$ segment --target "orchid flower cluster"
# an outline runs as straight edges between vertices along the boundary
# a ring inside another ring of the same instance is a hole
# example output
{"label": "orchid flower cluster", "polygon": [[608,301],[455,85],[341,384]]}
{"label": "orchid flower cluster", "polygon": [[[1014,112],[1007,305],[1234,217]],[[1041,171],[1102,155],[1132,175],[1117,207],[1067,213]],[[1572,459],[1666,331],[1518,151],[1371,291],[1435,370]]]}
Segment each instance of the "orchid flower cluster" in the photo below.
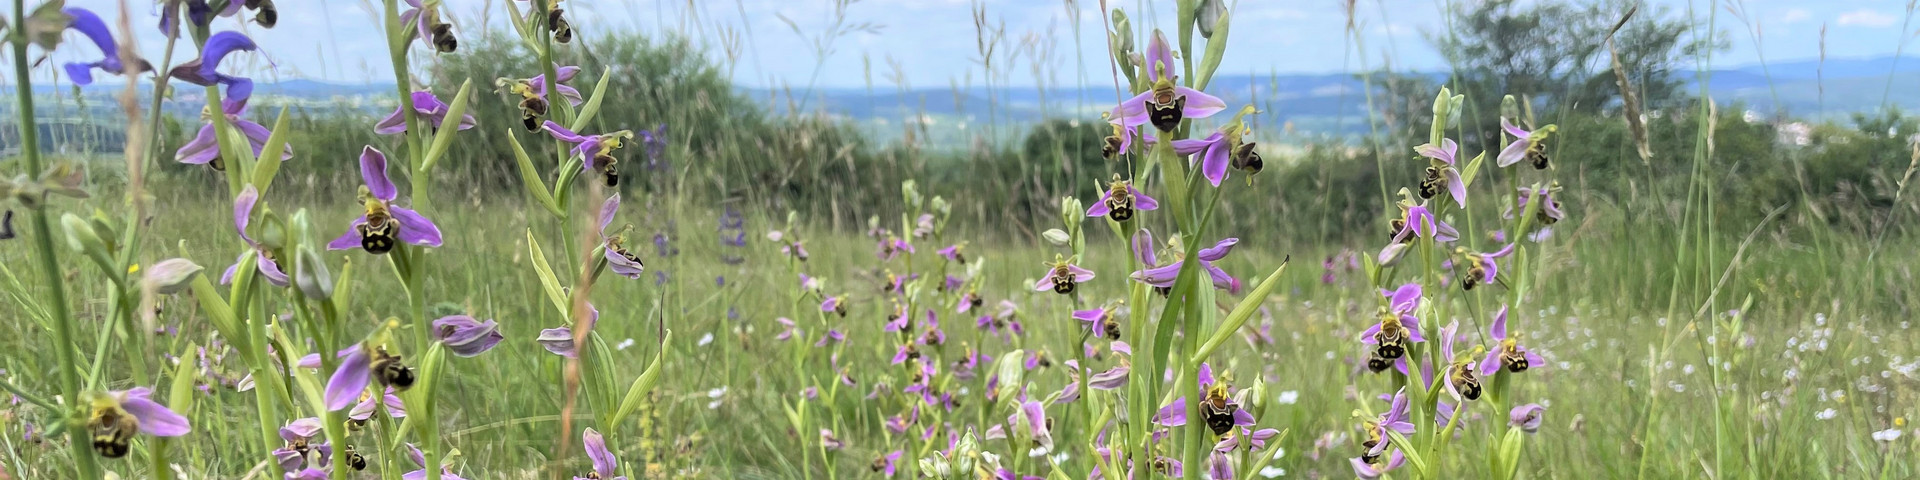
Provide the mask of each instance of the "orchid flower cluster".
{"label": "orchid flower cluster", "polygon": [[[1395,392],[1378,396],[1387,403],[1382,414],[1360,414],[1374,408],[1359,409],[1361,452],[1349,460],[1357,477],[1371,479],[1411,466],[1411,478],[1446,478],[1448,441],[1471,427],[1467,422],[1479,407],[1494,410],[1489,416],[1508,419],[1506,432],[1491,444],[1485,457],[1496,478],[1513,478],[1519,467],[1522,444],[1540,427],[1546,408],[1540,403],[1521,404],[1513,384],[1526,373],[1547,368],[1546,358],[1522,345],[1525,337],[1510,329],[1509,317],[1522,311],[1529,278],[1528,247],[1509,241],[1504,229],[1491,235],[1498,248],[1480,249],[1449,222],[1453,212],[1472,220],[1468,193],[1486,156],[1484,152],[1468,160],[1455,141],[1446,137],[1448,124],[1455,123],[1465,98],[1442,88],[1435,101],[1430,141],[1413,149],[1426,168],[1417,192],[1403,187],[1396,215],[1390,218],[1391,239],[1375,258],[1364,259],[1367,276],[1380,288],[1378,314],[1357,339],[1363,348],[1365,369],[1390,375]],[[1505,175],[1515,186],[1501,217],[1516,237],[1530,238],[1536,245],[1551,235],[1550,226],[1566,215],[1553,195],[1559,188],[1545,177],[1520,187],[1524,177],[1551,175],[1545,139],[1557,129],[1551,124],[1530,131],[1514,126],[1515,100],[1508,96],[1501,121],[1505,135],[1495,162],[1503,169],[1527,161],[1540,175],[1516,169]],[[1487,311],[1489,301],[1496,304],[1486,331],[1489,345],[1456,349],[1472,338],[1449,313],[1449,309],[1466,305],[1470,311]],[[1485,293],[1503,285],[1508,295],[1490,300]],[[1503,262],[1515,273],[1501,276]],[[1431,348],[1428,339],[1438,340],[1439,348]],[[1395,284],[1402,275],[1414,280]]]}
{"label": "orchid flower cluster", "polygon": [[[616,152],[632,135],[624,131],[584,136],[603,97],[606,74],[587,101],[569,84],[580,69],[553,65],[554,43],[566,43],[573,30],[558,8],[537,0],[514,20],[547,67],[511,88],[526,108],[549,104],[523,123],[553,136],[549,159],[561,170],[550,191],[517,139],[514,144],[530,188],[555,217],[567,257],[579,259],[580,283],[563,289],[530,230],[527,241],[560,326],[525,344],[507,341],[498,322],[464,313],[427,318],[429,301],[462,294],[425,281],[430,251],[452,243],[433,218],[431,178],[456,136],[482,125],[466,111],[473,98],[469,81],[448,102],[430,89],[419,89],[407,67],[416,41],[431,53],[453,52],[459,43],[437,0],[386,0],[382,5],[395,75],[397,109],[367,128],[392,140],[362,148],[357,165],[363,184],[351,198],[362,208],[356,217],[322,218],[303,208],[275,209],[271,187],[283,168],[299,165],[284,108],[269,128],[246,117],[254,86],[235,59],[263,54],[253,38],[215,23],[248,9],[253,22],[271,29],[279,15],[272,0],[169,0],[161,3],[161,29],[171,41],[190,37],[198,58],[158,69],[123,46],[96,13],[51,2],[13,20],[40,34],[10,38],[16,59],[26,58],[27,49],[84,49],[60,43],[61,32],[72,29],[99,50],[100,60],[64,64],[62,69],[76,84],[89,84],[97,72],[128,76],[157,70],[156,92],[173,79],[203,87],[205,125],[174,153],[179,163],[205,165],[225,178],[238,259],[220,276],[203,275],[199,264],[181,257],[140,265],[147,215],[138,207],[125,219],[67,213],[59,219],[69,251],[87,257],[109,282],[113,318],[129,333],[118,350],[131,367],[131,388],[110,390],[97,374],[81,378],[63,272],[48,233],[47,195],[86,196],[80,171],[67,164],[44,169],[30,134],[23,152],[30,175],[6,183],[8,197],[30,208],[40,243],[35,247],[54,294],[45,301],[61,372],[58,401],[6,385],[55,417],[53,431],[70,435],[77,478],[103,478],[103,461],[143,455],[153,467],[140,476],[167,479],[175,475],[165,439],[191,434],[196,392],[228,387],[254,395],[260,442],[238,450],[259,459],[274,479],[344,479],[370,467],[400,478],[435,480],[487,476],[463,471],[442,434],[435,392],[461,361],[501,347],[548,349],[558,361],[585,364],[586,398],[600,428],[612,431],[645,402],[661,371],[659,357],[625,389],[611,386],[617,372],[592,326],[598,315],[586,296],[602,272],[635,279],[646,269],[626,230],[613,229],[622,198],[615,192],[597,200],[598,235],[575,256],[569,184],[583,173],[602,175],[608,187],[617,184]],[[179,333],[154,327],[157,306],[180,293],[189,293],[214,335],[205,348],[195,342],[150,343],[136,332]],[[355,305],[351,300],[357,263],[388,262],[408,298],[408,305]],[[587,427],[579,436],[590,463],[576,478],[625,478],[605,436]],[[355,308],[394,313],[366,329],[346,319]],[[22,93],[22,131],[35,130],[30,96]],[[27,91],[30,63],[14,62],[21,89]],[[246,373],[236,381],[222,373],[230,360]],[[145,359],[170,347],[160,354],[171,361],[150,367]],[[563,428],[573,429],[570,402]],[[645,136],[651,153],[657,130]]]}

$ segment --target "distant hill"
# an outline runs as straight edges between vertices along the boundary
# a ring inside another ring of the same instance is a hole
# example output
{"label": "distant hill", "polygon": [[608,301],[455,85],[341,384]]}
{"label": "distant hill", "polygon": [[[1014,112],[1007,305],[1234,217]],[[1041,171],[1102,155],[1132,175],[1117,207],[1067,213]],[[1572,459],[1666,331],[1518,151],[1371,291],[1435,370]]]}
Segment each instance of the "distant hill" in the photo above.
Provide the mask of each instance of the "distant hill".
{"label": "distant hill", "polygon": [[[1030,87],[997,88],[991,91],[979,85],[958,90],[947,87],[902,90],[883,86],[872,88],[819,88],[802,104],[805,91],[746,87],[739,91],[779,114],[792,109],[825,113],[855,122],[872,131],[898,132],[902,122],[928,122],[930,132],[949,129],[963,138],[967,127],[991,122],[1021,124],[1048,118],[1096,119],[1118,99],[1111,85],[1041,89]],[[1756,111],[1774,111],[1776,102],[1793,116],[1830,117],[1879,108],[1884,103],[1920,111],[1920,57],[1890,57],[1789,60],[1763,65],[1741,65],[1707,72],[1711,93],[1723,106],[1739,102]],[[1254,121],[1268,128],[1288,124],[1305,133],[1349,135],[1368,131],[1363,82],[1352,74],[1297,74],[1275,75],[1222,74],[1216,77],[1207,90],[1234,105],[1257,101],[1264,111]],[[394,90],[391,84],[344,84],[302,79],[258,83],[256,95],[267,98],[254,104],[290,104],[315,109],[335,108],[377,114],[392,108]],[[111,118],[109,98],[125,85],[97,84],[79,89],[89,109],[102,109],[100,118]],[[166,107],[171,115],[196,116],[200,109],[195,89],[179,89]],[[41,95],[68,95],[73,87],[35,86]],[[1448,78],[1445,72],[1422,72],[1438,82]],[[52,116],[77,112],[46,112]]]}

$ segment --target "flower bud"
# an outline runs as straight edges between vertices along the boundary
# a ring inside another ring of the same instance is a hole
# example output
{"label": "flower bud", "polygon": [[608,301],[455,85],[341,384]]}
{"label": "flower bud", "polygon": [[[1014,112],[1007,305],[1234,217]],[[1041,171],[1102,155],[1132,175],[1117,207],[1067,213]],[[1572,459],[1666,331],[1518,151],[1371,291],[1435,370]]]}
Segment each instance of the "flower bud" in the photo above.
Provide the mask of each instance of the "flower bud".
{"label": "flower bud", "polygon": [[1042,237],[1048,242],[1056,246],[1066,246],[1071,240],[1071,235],[1060,229],[1055,228],[1043,232]]}
{"label": "flower bud", "polygon": [[1134,47],[1133,42],[1133,32],[1128,18],[1121,9],[1115,8],[1111,14],[1111,21],[1113,25],[1114,47],[1122,57],[1133,52]]}
{"label": "flower bud", "polygon": [[289,237],[288,225],[284,218],[268,209],[262,216],[262,225],[258,233],[257,240],[265,247],[276,250],[284,248]]}
{"label": "flower bud", "polygon": [[333,291],[334,283],[330,273],[325,263],[310,246],[303,244],[297,250],[295,257],[295,283],[304,295],[312,299],[324,301],[329,300]]}
{"label": "flower bud", "polygon": [[1085,217],[1085,209],[1082,203],[1078,198],[1070,196],[1066,196],[1061,198],[1061,217],[1064,223],[1071,228],[1080,224],[1081,220]]}
{"label": "flower bud", "polygon": [[91,223],[71,213],[67,213],[62,216],[61,220],[62,226],[67,235],[68,244],[75,252],[86,253],[90,251],[97,252],[107,252],[107,247]]}
{"label": "flower bud", "polygon": [[174,258],[158,262],[147,267],[143,281],[157,293],[162,294],[174,294],[186,289],[203,268],[189,260],[182,258]]}
{"label": "flower bud", "polygon": [[1196,8],[1195,20],[1201,34],[1204,38],[1211,39],[1217,24],[1226,15],[1227,11],[1223,0],[1200,0],[1200,4]]}
{"label": "flower bud", "polygon": [[1507,95],[1503,97],[1500,108],[1500,115],[1505,118],[1514,119],[1519,118],[1519,108],[1517,100],[1511,95]]}

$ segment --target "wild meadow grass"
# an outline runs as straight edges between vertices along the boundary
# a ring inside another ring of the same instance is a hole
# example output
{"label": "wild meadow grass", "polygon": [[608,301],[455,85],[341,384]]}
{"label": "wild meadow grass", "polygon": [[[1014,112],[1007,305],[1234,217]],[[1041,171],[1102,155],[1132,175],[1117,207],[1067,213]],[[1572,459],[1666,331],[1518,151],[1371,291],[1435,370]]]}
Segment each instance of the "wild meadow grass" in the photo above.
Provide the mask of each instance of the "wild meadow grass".
{"label": "wild meadow grass", "polygon": [[[511,32],[459,32],[437,4],[389,0],[374,6],[385,21],[399,110],[383,118],[303,117],[295,123],[283,109],[240,113],[249,93],[217,57],[247,55],[253,43],[194,1],[165,3],[186,53],[155,64],[177,88],[202,91],[210,111],[201,142],[141,143],[168,120],[127,100],[128,157],[45,155],[31,141],[8,166],[8,238],[0,241],[0,479],[1069,478],[1920,478],[1920,334],[1912,329],[1917,246],[1908,180],[1875,160],[1843,178],[1873,178],[1867,200],[1744,178],[1749,161],[1715,150],[1716,134],[1764,139],[1752,124],[1722,127],[1710,101],[1668,111],[1692,112],[1618,137],[1583,137],[1585,116],[1557,127],[1523,93],[1420,91],[1413,118],[1395,117],[1365,148],[1274,148],[1243,107],[1206,93],[1233,23],[1224,1],[1169,1],[1176,24],[1132,25],[1128,18],[1159,18],[1126,8],[1103,11],[1121,97],[1129,97],[1087,132],[1054,135],[1021,157],[990,149],[927,155],[910,141],[878,155],[845,138],[847,128],[767,123],[736,97],[717,107],[625,106],[655,92],[710,93],[639,81],[602,59],[577,62],[594,22],[539,0],[511,4]],[[108,56],[76,68],[123,75],[139,64],[109,51],[113,35],[89,12],[15,4],[14,26],[83,32]],[[480,44],[485,55],[417,79],[409,61]],[[17,86],[31,85],[28,48],[55,48],[43,35],[11,37]],[[1609,150],[1663,151],[1658,167],[1583,163]],[[781,180],[755,173],[753,153],[801,152]],[[640,47],[662,63],[645,68],[712,80],[716,72]],[[21,130],[36,132],[33,93],[17,88]],[[272,2],[245,4],[247,19],[272,18]],[[1862,152],[1900,142],[1866,131]],[[151,169],[172,150],[189,168]]]}

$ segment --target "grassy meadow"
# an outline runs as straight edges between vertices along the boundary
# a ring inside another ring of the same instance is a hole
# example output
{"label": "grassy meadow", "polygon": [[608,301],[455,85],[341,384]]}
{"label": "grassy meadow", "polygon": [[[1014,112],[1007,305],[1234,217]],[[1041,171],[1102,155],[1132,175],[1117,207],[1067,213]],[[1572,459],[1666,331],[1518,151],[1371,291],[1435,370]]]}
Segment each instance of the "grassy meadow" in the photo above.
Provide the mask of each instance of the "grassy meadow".
{"label": "grassy meadow", "polygon": [[[1464,57],[1445,83],[1380,70],[1359,74],[1368,135],[1305,135],[1240,112],[1241,103],[1163,118],[998,120],[971,131],[905,125],[895,139],[826,112],[772,107],[737,90],[726,72],[738,53],[680,35],[595,31],[592,17],[572,17],[573,44],[554,36],[544,0],[510,5],[510,23],[463,30],[459,52],[441,53],[387,1],[400,82],[435,92],[450,110],[404,114],[403,132],[374,134],[379,113],[258,95],[249,113],[216,116],[222,170],[172,161],[202,120],[150,112],[193,109],[233,91],[213,86],[129,107],[17,89],[20,129],[33,125],[35,102],[132,134],[49,138],[62,147],[9,149],[7,239],[0,241],[0,412],[0,480],[125,478],[186,479],[1033,479],[1132,478],[1920,479],[1920,330],[1915,330],[1920,206],[1908,185],[1920,160],[1920,120],[1892,108],[1815,122],[1744,118],[1744,107],[1689,96],[1671,70],[1710,68],[1714,47],[1692,48],[1688,32],[1726,27],[1716,10],[1641,13],[1629,64],[1527,81]],[[1220,1],[1183,0],[1117,8],[1097,26],[1122,39],[1115,96],[1174,90],[1198,103],[1233,23],[1193,24]],[[1387,341],[1366,331],[1408,319],[1425,333],[1401,358],[1448,368],[1440,380],[1368,366]],[[1504,345],[1492,323],[1506,311],[1505,335],[1543,362],[1480,376],[1463,398],[1451,372]],[[1461,19],[1612,15],[1638,4],[1598,0],[1458,10]],[[414,242],[418,223],[402,223],[389,252],[349,222],[405,208],[431,219],[442,239]],[[1224,181],[1209,182],[1206,159],[1174,152],[1217,131],[1266,163],[1252,169],[1238,147]],[[1497,126],[1510,118],[1532,129],[1552,167],[1495,166],[1502,148],[1531,141]],[[578,107],[512,82],[580,64]],[[1160,200],[1125,220],[1086,212],[1114,192],[1112,177]],[[1450,55],[1483,55],[1468,44],[1512,33],[1481,25],[1434,42]],[[192,427],[177,436],[129,396],[139,388]],[[1062,295],[1046,287],[1057,261],[1095,272]],[[1449,170],[1469,200],[1411,194]],[[555,129],[628,136],[610,152],[563,138]],[[528,98],[552,99],[541,132],[522,128]],[[1406,432],[1388,425],[1396,390],[1412,397]],[[1622,100],[1612,75],[1641,66],[1639,93]],[[224,22],[190,26],[178,64]],[[1519,201],[1549,185],[1563,219]],[[255,149],[232,126],[245,119],[273,132]],[[1179,80],[1147,69],[1177,44]],[[1457,164],[1415,146],[1444,140],[1463,149]],[[1110,336],[1075,317],[1093,308],[1117,321]],[[1129,274],[1176,260],[1162,286]],[[988,93],[1015,66],[983,61]],[[1142,259],[1132,235],[1149,229],[1160,255]],[[18,78],[29,79],[26,39],[13,39]],[[1484,257],[1501,272],[1464,288]],[[1424,288],[1412,307],[1392,298],[1406,284]],[[617,158],[618,184],[587,162]],[[1244,103],[1267,114],[1287,103],[1258,97]],[[463,112],[476,116],[476,129],[445,128]],[[823,42],[862,28],[835,22]],[[391,173],[386,196],[365,171]],[[1810,129],[1805,142],[1781,140],[1792,127]],[[1210,289],[1207,266],[1233,279]],[[644,261],[644,271],[625,271],[621,254]],[[1602,59],[1601,35],[1579,41]],[[495,325],[440,324],[465,315]],[[1426,233],[1446,223],[1458,238]]]}

